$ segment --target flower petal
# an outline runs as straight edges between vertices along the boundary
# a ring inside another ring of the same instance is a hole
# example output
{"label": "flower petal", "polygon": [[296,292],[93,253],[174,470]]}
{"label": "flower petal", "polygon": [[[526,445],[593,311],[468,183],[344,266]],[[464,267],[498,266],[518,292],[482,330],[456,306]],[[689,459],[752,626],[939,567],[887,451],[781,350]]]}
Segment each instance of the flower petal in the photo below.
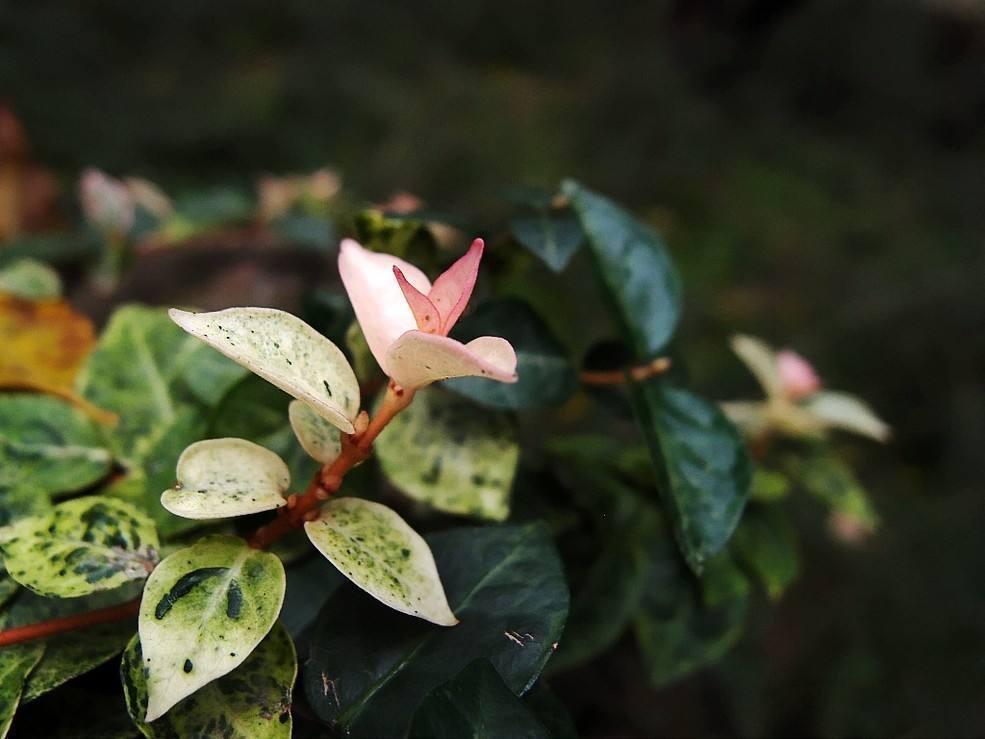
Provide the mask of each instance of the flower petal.
{"label": "flower petal", "polygon": [[484,249],[483,239],[476,238],[465,255],[459,259],[435,280],[427,296],[441,314],[441,333],[446,336],[463,312],[473,291],[477,276],[479,265]]}
{"label": "flower petal", "polygon": [[389,349],[387,359],[391,378],[404,388],[418,388],[450,377],[479,376],[504,382],[516,382],[516,354],[507,340],[496,337],[480,337],[466,344],[447,337],[416,331],[409,331],[401,336]]}
{"label": "flower petal", "polygon": [[822,391],[811,396],[803,407],[823,421],[826,426],[860,434],[885,443],[891,435],[891,428],[875,414],[871,408],[857,397],[842,392]]}
{"label": "flower petal", "polygon": [[441,319],[438,310],[426,295],[409,283],[399,267],[393,266],[393,272],[406,300],[414,315],[419,330],[429,333],[440,333]]}
{"label": "flower petal", "polygon": [[776,364],[779,376],[786,396],[792,400],[799,400],[815,393],[821,388],[821,381],[811,364],[797,353],[790,350],[782,350],[776,354]]}
{"label": "flower petal", "polygon": [[757,379],[768,397],[784,396],[783,385],[777,366],[776,354],[770,346],[761,340],[751,336],[743,335],[734,335],[730,341],[732,349]]}
{"label": "flower petal", "polygon": [[340,275],[370,349],[383,370],[389,374],[386,364],[387,349],[402,334],[417,327],[414,315],[394,277],[393,266],[399,267],[410,284],[425,295],[431,288],[431,283],[423,272],[403,260],[388,254],[376,253],[366,249],[353,240],[347,238],[341,242],[338,264]]}

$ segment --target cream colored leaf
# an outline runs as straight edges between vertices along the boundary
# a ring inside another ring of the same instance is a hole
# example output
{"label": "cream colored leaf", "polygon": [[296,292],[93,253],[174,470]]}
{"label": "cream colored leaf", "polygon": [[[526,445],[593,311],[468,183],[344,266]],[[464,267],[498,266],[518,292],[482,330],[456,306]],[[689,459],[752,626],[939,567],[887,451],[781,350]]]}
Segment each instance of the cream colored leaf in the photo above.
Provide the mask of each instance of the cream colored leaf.
{"label": "cream colored leaf", "polygon": [[341,451],[340,431],[315,412],[312,408],[302,401],[294,400],[289,405],[289,418],[291,426],[303,449],[314,459],[324,465],[332,463],[339,455]]}
{"label": "cream colored leaf", "polygon": [[[247,440],[235,438],[221,438],[196,442],[185,449],[177,461],[177,485],[161,494],[161,502],[165,509],[176,515],[192,519],[212,519],[239,516],[276,509],[286,504],[285,496],[290,486],[290,472],[284,461],[274,452]],[[328,427],[334,429],[318,417]]]}
{"label": "cream colored leaf", "polygon": [[432,554],[426,542],[395,512],[382,504],[357,498],[346,497],[333,500],[323,507],[321,518],[305,524],[305,531],[315,547],[355,584],[381,602],[400,612],[416,616],[436,624],[450,626],[459,623],[448,604]]}
{"label": "cream colored leaf", "polygon": [[804,406],[808,411],[820,419],[827,427],[840,429],[866,436],[881,442],[887,441],[891,434],[891,428],[878,417],[872,409],[860,399],[846,393],[830,391],[821,391],[810,397]]}
{"label": "cream colored leaf", "polygon": [[353,371],[341,350],[310,326],[291,314],[276,309],[243,307],[198,314],[174,309],[168,311],[171,318],[185,330],[294,397],[311,405],[321,416],[346,433],[354,433],[352,422],[359,412],[360,398],[358,383]]}
{"label": "cream colored leaf", "polygon": [[760,339],[746,335],[736,335],[731,338],[731,345],[733,350],[758,380],[767,396],[771,397],[778,397],[783,396],[783,385],[778,371],[776,354],[772,348]]}

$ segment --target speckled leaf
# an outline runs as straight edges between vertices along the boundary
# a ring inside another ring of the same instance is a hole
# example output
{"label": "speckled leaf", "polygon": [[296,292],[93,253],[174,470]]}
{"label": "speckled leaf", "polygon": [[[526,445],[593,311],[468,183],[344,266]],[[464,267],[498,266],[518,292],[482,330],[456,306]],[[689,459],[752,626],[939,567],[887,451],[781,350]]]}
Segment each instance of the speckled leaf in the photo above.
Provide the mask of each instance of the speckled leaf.
{"label": "speckled leaf", "polygon": [[290,473],[284,461],[275,453],[250,441],[234,438],[222,438],[199,441],[185,449],[178,461],[176,471],[177,485],[161,494],[161,502],[164,508],[176,515],[193,519],[210,519],[240,516],[275,509],[286,504],[285,494],[290,486]]}
{"label": "speckled leaf", "polygon": [[562,186],[562,192],[569,198],[587,236],[587,244],[595,259],[601,280],[615,304],[619,318],[639,359],[649,359],[662,350],[672,337],[680,317],[681,289],[680,279],[659,235],[648,225],[640,221],[608,199],[568,179]]}
{"label": "speckled leaf", "polygon": [[96,626],[47,639],[44,656],[26,682],[22,697],[22,703],[27,703],[60,686],[69,680],[90,671],[121,653],[133,634],[133,624],[124,622]]}
{"label": "speckled leaf", "polygon": [[221,311],[196,314],[172,309],[169,314],[175,322],[190,333],[296,398],[307,402],[323,416],[346,433],[353,433],[352,422],[359,410],[360,400],[358,383],[351,367],[340,349],[310,326],[289,313],[269,308],[232,308]]}
{"label": "speckled leaf", "polygon": [[513,694],[522,695],[532,687],[559,640],[569,602],[565,578],[548,529],[541,525],[454,529],[427,537],[452,608],[461,621],[455,628],[445,628],[387,610],[355,587],[342,586],[328,599],[316,623],[309,630],[311,653],[303,668],[303,680],[309,704],[321,720],[352,736],[401,736],[407,732],[413,713],[429,692],[456,675],[476,658],[488,658]]}
{"label": "speckled leaf", "polygon": [[300,444],[311,457],[322,464],[330,464],[338,457],[341,451],[340,433],[338,429],[323,418],[308,405],[302,401],[294,400],[289,404],[289,418],[291,426]]}
{"label": "speckled leaf", "polygon": [[78,491],[91,485],[108,474],[113,458],[99,430],[84,413],[63,401],[49,396],[29,394],[0,394],[0,492],[22,487],[28,487],[32,495],[43,496]]}
{"label": "speckled leaf", "polygon": [[725,546],[738,523],[749,493],[752,468],[744,442],[737,430],[717,406],[691,393],[658,380],[630,384],[632,401],[657,473],[659,492],[672,523],[679,546],[692,569],[699,573],[705,561]]}
{"label": "speckled leaf", "polygon": [[511,219],[509,224],[511,233],[516,240],[539,258],[555,272],[563,271],[584,240],[585,236],[578,218],[568,209],[562,210],[543,210],[534,213],[519,215]]}
{"label": "speckled leaf", "polygon": [[504,383],[479,377],[464,377],[444,381],[444,387],[490,407],[516,410],[562,404],[577,389],[577,377],[573,367],[563,348],[540,317],[525,303],[512,299],[484,303],[472,314],[464,318],[454,329],[453,337],[462,342],[467,342],[484,335],[494,335],[504,337],[516,351],[518,380],[514,383]]}
{"label": "speckled leaf", "polygon": [[297,660],[293,644],[282,625],[276,623],[269,633],[239,667],[177,703],[162,717],[151,723],[144,722],[148,704],[147,675],[139,637],[135,636],[126,649],[121,666],[121,676],[129,714],[141,733],[149,739],[173,739],[179,737],[222,737],[226,739],[288,739],[292,732],[291,695],[297,671]]}
{"label": "speckled leaf", "polygon": [[162,715],[177,702],[242,664],[275,623],[284,597],[285,577],[283,566],[276,555],[250,548],[242,539],[225,536],[209,536],[165,558],[150,575],[144,590],[139,617],[139,628],[149,696],[146,720],[151,721]]}
{"label": "speckled leaf", "polygon": [[450,609],[430,550],[426,542],[393,510],[377,502],[348,497],[333,500],[323,507],[320,519],[305,523],[305,531],[315,547],[355,584],[386,605],[400,612],[416,616],[440,625],[453,626],[459,622]]}
{"label": "speckled leaf", "polygon": [[390,423],[376,442],[376,452],[384,472],[393,484],[413,499],[423,501],[442,511],[500,521],[509,515],[509,497],[519,453],[511,425],[505,417],[478,408],[467,401],[445,392],[430,390],[418,393],[413,403]]}
{"label": "speckled leaf", "polygon": [[453,679],[432,690],[415,713],[410,732],[411,739],[491,739],[500,737],[514,739],[546,739],[549,735],[545,727],[510,690],[490,662],[480,659],[471,663]]}
{"label": "speckled leaf", "polygon": [[0,293],[4,293],[28,300],[41,300],[57,298],[61,297],[62,289],[61,280],[57,272],[47,265],[34,259],[24,258],[11,263],[0,270]]}
{"label": "speckled leaf", "polygon": [[152,521],[145,514],[125,502],[104,496],[87,496],[59,504],[48,514],[22,519],[11,526],[2,544],[7,570],[16,581],[42,595],[67,598],[115,588],[129,581],[143,579],[157,559],[158,537]]}
{"label": "speckled leaf", "polygon": [[42,657],[44,650],[44,643],[31,642],[0,647],[0,739],[7,736],[15,713],[20,702],[24,683],[28,675]]}
{"label": "speckled leaf", "polygon": [[[183,415],[204,416],[204,409],[185,379],[203,359],[207,349],[172,323],[163,310],[130,304],[115,311],[78,379],[78,388],[81,395],[96,405],[119,414],[119,421],[112,430],[110,441],[115,454],[127,468],[138,469]],[[155,499],[167,484],[154,492]],[[174,463],[173,459],[166,462],[173,469]]]}

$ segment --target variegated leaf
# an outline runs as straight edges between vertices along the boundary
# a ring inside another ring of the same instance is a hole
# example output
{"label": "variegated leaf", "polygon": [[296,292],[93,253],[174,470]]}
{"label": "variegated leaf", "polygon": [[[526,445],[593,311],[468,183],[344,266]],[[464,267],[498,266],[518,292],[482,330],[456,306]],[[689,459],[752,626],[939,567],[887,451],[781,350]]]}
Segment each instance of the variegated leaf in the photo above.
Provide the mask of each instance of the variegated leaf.
{"label": "variegated leaf", "polygon": [[38,642],[9,645],[0,649],[0,739],[6,737],[20,701],[25,680],[43,655],[45,644]]}
{"label": "variegated leaf", "polygon": [[311,457],[324,465],[332,463],[341,453],[340,433],[338,429],[323,418],[308,405],[302,401],[294,400],[289,405],[289,418],[291,426],[300,444]]}

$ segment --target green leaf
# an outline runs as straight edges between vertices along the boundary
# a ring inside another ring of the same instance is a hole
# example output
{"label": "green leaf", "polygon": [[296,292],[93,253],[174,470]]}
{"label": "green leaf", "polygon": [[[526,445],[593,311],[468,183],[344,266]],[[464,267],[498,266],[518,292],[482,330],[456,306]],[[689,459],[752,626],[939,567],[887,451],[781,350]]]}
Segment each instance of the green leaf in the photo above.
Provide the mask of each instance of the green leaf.
{"label": "green leaf", "polygon": [[431,552],[426,542],[395,512],[382,504],[356,498],[347,497],[333,500],[323,507],[320,519],[304,523],[305,531],[314,546],[356,585],[386,605],[402,613],[413,615],[439,625],[452,626],[458,623],[448,604]]}
{"label": "green leaf", "polygon": [[84,413],[65,402],[49,396],[30,394],[0,394],[0,491],[9,491],[23,487],[30,488],[30,495],[42,497],[77,491],[88,487],[107,475],[111,467],[112,457],[99,430]]}
{"label": "green leaf", "polygon": [[639,359],[648,359],[662,350],[672,337],[680,316],[681,290],[680,279],[659,235],[655,231],[609,200],[591,191],[574,181],[568,180],[562,184],[562,192],[569,198],[587,236],[587,243],[595,258],[602,281],[613,300],[624,328]]}
{"label": "green leaf", "polygon": [[130,623],[117,623],[100,625],[56,636],[46,640],[44,656],[31,674],[24,687],[22,702],[27,703],[108,661],[122,652],[134,632]]}
{"label": "green leaf", "polygon": [[799,480],[807,491],[827,504],[832,511],[846,517],[868,531],[873,531],[879,526],[879,517],[872,504],[867,493],[849,466],[842,461],[835,453],[823,447],[818,447],[806,456],[788,460],[787,464],[793,478]]}
{"label": "green leaf", "polygon": [[332,222],[325,218],[313,215],[295,212],[289,212],[274,220],[270,225],[275,234],[290,244],[322,252],[328,252],[337,242],[334,228]]}
{"label": "green leaf", "polygon": [[341,587],[327,602],[316,624],[310,629],[311,651],[302,673],[308,701],[317,715],[340,730],[358,736],[404,735],[416,709],[428,692],[455,676],[475,658],[489,659],[514,695],[528,691],[547,662],[560,635],[568,608],[568,593],[561,566],[546,526],[458,528],[428,537],[450,604],[461,621],[454,629],[440,627],[384,610],[354,587]]}
{"label": "green leaf", "polygon": [[129,581],[144,579],[157,558],[158,538],[152,521],[145,514],[125,502],[104,496],[88,496],[61,503],[47,514],[20,520],[8,529],[2,544],[6,567],[11,577],[21,584],[42,595],[67,598],[115,588]]}
{"label": "green leaf", "polygon": [[555,272],[563,271],[584,240],[585,236],[578,218],[568,209],[561,210],[545,209],[537,212],[515,216],[510,221],[510,230],[515,239],[540,259]]}
{"label": "green leaf", "polygon": [[12,720],[20,702],[25,680],[43,655],[44,643],[30,642],[0,648],[0,739],[7,736]]}
{"label": "green leaf", "polygon": [[565,705],[541,679],[536,684],[524,697],[524,704],[532,712],[548,731],[549,736],[559,739],[576,739],[579,735],[572,718]]}
{"label": "green leaf", "polygon": [[649,586],[642,600],[635,621],[635,629],[648,679],[653,686],[659,688],[676,681],[720,659],[736,642],[741,635],[748,605],[748,583],[741,573],[727,557],[721,556],[709,561],[704,579],[698,584],[683,565],[667,535],[655,529],[648,548]]}
{"label": "green leaf", "polygon": [[0,269],[0,292],[5,293],[29,300],[41,300],[59,298],[62,293],[62,285],[61,280],[57,272],[45,264],[34,259],[26,258],[11,263]]}
{"label": "green leaf", "polygon": [[359,386],[353,371],[341,350],[330,341],[298,318],[283,311],[266,308],[230,308],[225,310],[206,313],[191,313],[174,309],[168,313],[176,323],[191,334],[299,400],[307,402],[325,418],[346,433],[353,433],[352,421],[360,410]]}
{"label": "green leaf", "polygon": [[770,599],[778,599],[798,574],[799,562],[794,529],[785,512],[777,506],[753,506],[746,511],[734,536],[733,549],[737,560],[761,580]]}
{"label": "green leaf", "polygon": [[193,519],[211,519],[232,517],[276,509],[286,504],[285,496],[290,486],[290,473],[284,461],[275,453],[250,441],[236,438],[221,438],[196,442],[185,449],[178,461],[176,471],[177,481],[174,487],[165,491],[161,496],[162,506],[175,515]]}
{"label": "green leaf", "polygon": [[411,405],[392,420],[375,444],[381,467],[390,481],[411,498],[427,503],[441,511],[500,521],[509,515],[509,496],[520,450],[513,437],[511,424],[502,416],[478,409],[473,405],[448,393],[431,389],[418,393]]}
{"label": "green leaf", "polygon": [[658,486],[664,505],[670,516],[678,543],[692,569],[699,572],[706,561],[725,546],[737,525],[748,496],[752,469],[745,446],[738,432],[717,406],[691,393],[658,380],[630,384],[632,400],[658,475]]}
{"label": "green leaf", "polygon": [[144,719],[148,708],[147,672],[139,638],[135,636],[127,647],[121,665],[121,674],[128,711],[135,725],[147,739],[171,739],[175,737],[222,737],[226,739],[288,739],[292,732],[291,695],[297,671],[297,659],[293,645],[283,626],[275,624],[268,634],[240,666],[177,703],[165,715],[149,724]]}
{"label": "green leaf", "polygon": [[341,440],[339,430],[323,418],[303,401],[292,400],[288,408],[290,425],[303,449],[314,459],[324,465],[330,464],[341,454]]}
{"label": "green leaf", "polygon": [[503,337],[511,343],[516,352],[518,381],[514,383],[503,383],[479,377],[465,377],[445,381],[443,386],[480,403],[496,408],[516,410],[562,404],[577,389],[577,375],[563,348],[541,319],[527,304],[517,300],[502,300],[482,304],[475,312],[461,321],[455,328],[454,338],[465,343],[481,336],[492,335]]}
{"label": "green leaf", "polygon": [[182,415],[202,413],[197,400],[184,378],[193,372],[208,350],[173,324],[162,310],[130,304],[115,311],[77,380],[80,394],[99,407],[116,413],[120,420],[109,437],[115,454],[128,468],[139,468]]}
{"label": "green leaf", "polygon": [[769,503],[785,498],[789,492],[791,481],[784,473],[768,469],[757,463],[754,469],[750,487],[750,498],[756,502]]}
{"label": "green leaf", "polygon": [[469,737],[488,739],[498,737],[514,739],[529,738],[545,739],[549,736],[546,729],[506,685],[490,661],[479,659],[471,663],[454,678],[431,691],[414,715],[410,733],[411,739],[464,739]]}
{"label": "green leaf", "polygon": [[153,721],[182,699],[243,663],[275,623],[284,598],[285,578],[283,566],[275,555],[251,548],[241,539],[225,536],[209,536],[165,558],[152,573],[145,586],[139,614],[139,628],[149,696],[146,721]]}

